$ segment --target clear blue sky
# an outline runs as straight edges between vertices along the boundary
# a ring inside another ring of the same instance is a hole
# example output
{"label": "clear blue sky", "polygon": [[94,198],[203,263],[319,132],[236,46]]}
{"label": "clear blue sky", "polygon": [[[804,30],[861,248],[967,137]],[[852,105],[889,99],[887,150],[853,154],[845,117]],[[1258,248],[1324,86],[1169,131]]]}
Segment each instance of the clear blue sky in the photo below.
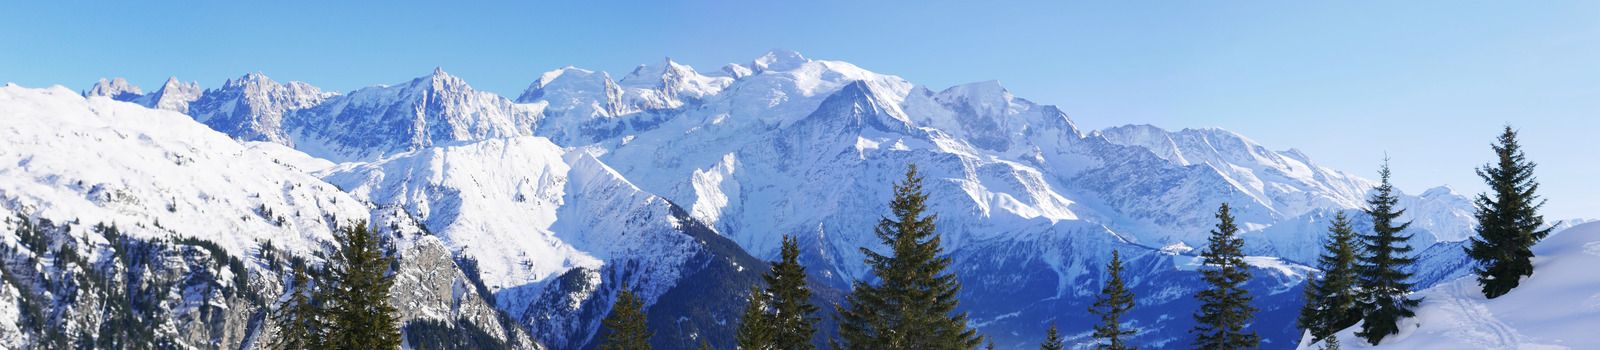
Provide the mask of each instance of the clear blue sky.
{"label": "clear blue sky", "polygon": [[1144,122],[1170,128],[1217,126],[1237,131],[1276,149],[1301,148],[1323,164],[1371,176],[1386,151],[1393,158],[1397,183],[1412,193],[1443,183],[1469,193],[1483,189],[1471,169],[1490,160],[1488,144],[1504,122],[1521,128],[1531,158],[1539,163],[1551,218],[1600,217],[1600,22],[1600,2],[1537,1],[1339,2],[1263,1],[1221,2],[1179,1],[1146,2],[982,1],[897,3],[874,1],[657,1],[637,3],[601,0],[551,4],[400,2],[181,1],[172,3],[8,1],[0,4],[0,80],[31,86],[61,84],[80,90],[102,76],[123,76],[151,90],[171,74],[213,88],[228,78],[258,70],[280,80],[303,80],[333,91],[404,81],[440,66],[481,88],[514,97],[541,72],[570,64],[622,74],[636,65],[669,57],[707,71],[729,62],[745,62],[771,48],[791,48],[814,58],[846,60],[875,71],[896,74],[937,89],[958,83],[996,79],[1023,98],[1063,107],[1082,126],[1093,128]]}

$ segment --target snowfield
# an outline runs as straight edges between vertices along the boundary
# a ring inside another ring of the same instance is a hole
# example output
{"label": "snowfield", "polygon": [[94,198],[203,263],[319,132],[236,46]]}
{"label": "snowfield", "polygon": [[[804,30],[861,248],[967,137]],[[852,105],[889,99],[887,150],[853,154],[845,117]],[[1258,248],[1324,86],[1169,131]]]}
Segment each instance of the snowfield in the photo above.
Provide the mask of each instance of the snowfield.
{"label": "snowfield", "polygon": [[[1416,293],[1417,297],[1424,298],[1415,318],[1403,320],[1402,332],[1384,339],[1379,346],[1372,346],[1354,335],[1359,325],[1338,333],[1341,347],[1348,349],[1529,349],[1600,349],[1600,289],[1600,223],[1587,223],[1554,234],[1534,247],[1535,274],[1524,279],[1520,286],[1503,296],[1492,300],[1484,298],[1474,276],[1468,276]],[[1300,349],[1320,349],[1319,343],[1300,347]]]}

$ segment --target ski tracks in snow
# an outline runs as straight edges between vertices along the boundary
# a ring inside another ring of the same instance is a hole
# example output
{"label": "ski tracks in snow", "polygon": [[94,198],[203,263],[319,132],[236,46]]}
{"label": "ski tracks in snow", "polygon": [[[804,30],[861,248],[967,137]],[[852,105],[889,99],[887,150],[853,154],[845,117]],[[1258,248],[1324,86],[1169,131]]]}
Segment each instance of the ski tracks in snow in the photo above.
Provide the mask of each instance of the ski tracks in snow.
{"label": "ski tracks in snow", "polygon": [[1516,349],[1521,348],[1523,337],[1516,329],[1496,318],[1490,311],[1486,305],[1476,300],[1481,298],[1481,294],[1469,288],[1477,284],[1464,280],[1448,284],[1445,308],[1458,317],[1455,321],[1458,327],[1452,332],[1486,349]]}

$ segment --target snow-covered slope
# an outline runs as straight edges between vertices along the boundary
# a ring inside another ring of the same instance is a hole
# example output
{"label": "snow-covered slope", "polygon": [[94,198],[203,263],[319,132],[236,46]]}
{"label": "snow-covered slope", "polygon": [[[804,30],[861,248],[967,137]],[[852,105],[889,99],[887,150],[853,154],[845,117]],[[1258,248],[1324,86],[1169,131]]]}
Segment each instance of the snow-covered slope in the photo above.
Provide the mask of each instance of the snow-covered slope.
{"label": "snow-covered slope", "polygon": [[[1349,349],[1600,349],[1600,334],[1595,333],[1595,326],[1600,324],[1600,274],[1594,270],[1600,263],[1600,224],[1591,223],[1570,228],[1548,238],[1534,247],[1535,274],[1523,280],[1519,287],[1496,299],[1485,299],[1474,277],[1468,276],[1416,293],[1423,300],[1416,317],[1402,320],[1401,333],[1386,338],[1377,346],[1371,346],[1353,335],[1359,326],[1338,333],[1342,347]],[[1317,349],[1320,344],[1305,344],[1301,349]]]}
{"label": "snow-covered slope", "polygon": [[0,168],[0,204],[9,209],[48,218],[75,218],[87,225],[95,223],[119,223],[127,234],[162,238],[175,231],[219,243],[232,254],[242,255],[261,242],[272,240],[276,246],[303,253],[331,239],[336,217],[351,221],[369,216],[364,206],[335,187],[299,171],[283,166],[178,113],[151,109],[99,97],[85,99],[64,89],[29,89],[11,86],[0,88],[0,115],[6,119],[0,126],[0,162],[11,165]]}
{"label": "snow-covered slope", "polygon": [[[657,307],[678,307],[688,314],[666,314],[652,324],[679,324],[678,316],[691,318],[697,325],[673,327],[677,332],[660,331],[659,343],[688,347],[701,329],[722,327],[716,334],[731,334],[728,324],[716,324],[708,318],[726,319],[736,313],[737,299],[757,271],[737,267],[760,265],[730,243],[719,249],[715,241],[722,240],[665,199],[642,191],[588,153],[567,151],[539,137],[516,137],[421,149],[397,154],[376,162],[343,164],[322,172],[327,180],[361,199],[412,218],[447,244],[455,260],[472,260],[483,284],[495,295],[498,307],[536,331],[540,341],[561,348],[576,348],[588,343],[602,316],[623,284]],[[700,288],[692,299],[663,297],[683,288]],[[732,273],[712,273],[712,280],[697,276],[730,268]],[[714,339],[721,346],[731,339]],[[705,303],[719,298],[728,302]],[[725,284],[738,286],[711,288]]]}
{"label": "snow-covered slope", "polygon": [[129,341],[176,348],[248,348],[270,331],[260,321],[282,290],[288,260],[296,256],[318,264],[317,253],[326,252],[337,228],[371,219],[385,224],[373,226],[394,243],[400,258],[391,297],[410,336],[415,322],[428,320],[418,326],[443,325],[465,332],[470,327],[486,340],[526,348],[538,348],[522,329],[503,322],[487,296],[469,288],[472,278],[458,267],[437,237],[417,235],[422,231],[304,172],[296,165],[317,166],[302,154],[282,148],[248,147],[181,114],[98,97],[83,98],[64,88],[28,89],[10,85],[0,88],[0,162],[9,165],[0,168],[0,247],[0,318],[14,327],[0,327],[0,344],[25,348],[69,348],[96,340],[90,334],[106,336],[105,329],[126,329],[128,321],[146,328]]}

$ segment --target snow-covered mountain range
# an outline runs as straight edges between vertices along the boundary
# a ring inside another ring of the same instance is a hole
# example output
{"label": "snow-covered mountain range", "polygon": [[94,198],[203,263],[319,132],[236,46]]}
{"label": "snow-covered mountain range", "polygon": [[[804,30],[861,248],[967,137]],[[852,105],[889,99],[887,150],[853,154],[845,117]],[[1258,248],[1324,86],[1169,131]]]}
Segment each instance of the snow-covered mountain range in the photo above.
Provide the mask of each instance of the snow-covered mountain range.
{"label": "snow-covered mountain range", "polygon": [[[726,347],[745,289],[776,254],[781,235],[799,236],[821,303],[836,302],[851,280],[869,278],[858,247],[880,248],[870,228],[884,211],[892,182],[912,163],[924,174],[943,239],[963,283],[962,304],[978,327],[1007,348],[1035,344],[1047,324],[1058,322],[1072,338],[1084,338],[1091,321],[1083,311],[1103,280],[1101,269],[1114,249],[1127,257],[1140,306],[1132,319],[1146,348],[1185,348],[1197,279],[1190,247],[1201,247],[1219,203],[1231,203],[1248,240],[1261,313],[1258,329],[1273,348],[1291,348],[1299,336],[1292,324],[1302,282],[1333,212],[1359,210],[1374,181],[1320,164],[1299,150],[1276,151],[1221,128],[1168,131],[1148,124],[1083,131],[1061,109],[1016,97],[995,81],[936,89],[839,61],[808,59],[798,53],[780,50],[706,74],[671,60],[640,66],[621,78],[572,66],[529,76],[534,82],[516,99],[478,90],[442,70],[402,83],[335,94],[301,82],[279,83],[255,72],[210,89],[172,79],[149,95],[121,79],[103,80],[79,94],[62,89],[0,89],[0,126],[7,136],[0,158],[17,166],[0,170],[0,207],[35,221],[114,222],[137,238],[192,237],[213,241],[243,261],[264,262],[263,243],[290,255],[312,257],[342,220],[364,219],[394,235],[397,246],[430,250],[400,275],[423,276],[434,270],[468,293],[394,296],[411,315],[486,330],[502,343],[565,349],[586,347],[621,283],[643,291],[662,347],[687,348],[704,339]],[[1403,197],[1424,259],[1418,282],[1428,286],[1460,275],[1464,266],[1458,243],[1472,232],[1468,198],[1442,187]],[[225,348],[251,344],[263,330],[246,322],[234,337],[212,337]],[[278,289],[282,273],[260,263],[244,267]],[[68,229],[60,237],[99,245],[81,229]]]}

